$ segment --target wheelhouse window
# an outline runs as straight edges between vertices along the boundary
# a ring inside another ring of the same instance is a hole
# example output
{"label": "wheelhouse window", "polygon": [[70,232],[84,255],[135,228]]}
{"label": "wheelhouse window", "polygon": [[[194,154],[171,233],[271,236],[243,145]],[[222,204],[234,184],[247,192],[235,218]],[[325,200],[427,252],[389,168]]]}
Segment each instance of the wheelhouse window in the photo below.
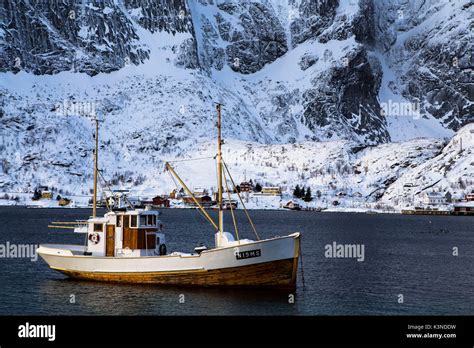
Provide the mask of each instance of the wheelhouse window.
{"label": "wheelhouse window", "polygon": [[102,232],[103,230],[103,225],[101,224],[96,224],[95,222],[93,230],[95,231],[93,232]]}
{"label": "wheelhouse window", "polygon": [[145,215],[140,215],[140,226],[144,226],[147,225],[147,216]]}
{"label": "wheelhouse window", "polygon": [[153,226],[156,224],[153,221],[154,215],[148,215],[147,218],[147,224],[151,226]]}
{"label": "wheelhouse window", "polygon": [[121,227],[122,225],[122,216],[117,216],[117,224],[116,222],[117,227]]}
{"label": "wheelhouse window", "polygon": [[137,215],[131,215],[131,220],[130,227],[137,227]]}

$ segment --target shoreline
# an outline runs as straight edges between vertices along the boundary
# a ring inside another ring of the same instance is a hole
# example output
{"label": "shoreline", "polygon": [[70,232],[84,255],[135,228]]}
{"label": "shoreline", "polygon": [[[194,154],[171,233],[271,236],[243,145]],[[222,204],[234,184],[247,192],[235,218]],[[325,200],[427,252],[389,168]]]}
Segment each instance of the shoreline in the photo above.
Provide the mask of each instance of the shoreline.
{"label": "shoreline", "polygon": [[[341,208],[333,207],[319,210],[309,209],[294,210],[283,208],[252,208],[246,210],[253,211],[291,212],[312,213],[338,213],[369,214],[386,214],[409,215],[411,214],[403,214],[401,210],[396,209],[392,211],[386,210],[380,210],[368,208],[349,208],[339,207]],[[76,209],[89,210],[93,207],[85,206],[54,206],[40,205],[18,204],[0,204],[0,208],[6,207],[34,209]],[[181,207],[166,207],[154,208],[160,211],[167,210],[179,210],[183,209],[188,210],[196,210],[196,207]],[[236,211],[244,211],[240,208],[237,208]],[[446,216],[456,216],[453,214],[447,214]],[[104,206],[97,209],[106,209]],[[422,215],[430,215],[428,214],[419,214]]]}

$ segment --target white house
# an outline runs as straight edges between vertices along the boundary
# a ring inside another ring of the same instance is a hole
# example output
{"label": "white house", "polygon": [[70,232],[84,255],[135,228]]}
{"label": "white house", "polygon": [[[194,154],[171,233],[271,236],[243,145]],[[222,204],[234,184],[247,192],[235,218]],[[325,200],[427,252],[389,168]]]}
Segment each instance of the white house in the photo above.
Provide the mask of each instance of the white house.
{"label": "white house", "polygon": [[436,192],[428,192],[430,193],[425,193],[422,198],[422,203],[426,205],[443,205],[447,203],[444,193]]}

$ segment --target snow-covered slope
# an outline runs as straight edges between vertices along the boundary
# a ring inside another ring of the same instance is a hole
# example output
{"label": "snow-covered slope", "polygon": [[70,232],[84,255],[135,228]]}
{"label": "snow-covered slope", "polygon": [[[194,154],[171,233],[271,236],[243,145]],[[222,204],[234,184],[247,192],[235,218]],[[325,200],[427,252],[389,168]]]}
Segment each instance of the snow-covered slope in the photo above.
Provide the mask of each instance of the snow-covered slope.
{"label": "snow-covered slope", "polygon": [[463,198],[464,194],[470,192],[474,184],[474,124],[471,123],[460,130],[438,154],[411,170],[400,175],[397,181],[387,189],[383,197],[383,201],[390,202],[394,202],[400,206],[404,200],[408,199],[419,198],[422,193],[434,191],[445,192],[450,192],[453,197],[459,199]]}
{"label": "snow-covered slope", "polygon": [[[91,181],[92,125],[87,115],[96,110],[104,120],[101,126],[101,165],[107,178],[120,185],[136,186],[137,193],[150,187],[155,192],[167,192],[172,185],[161,172],[164,159],[213,156],[212,140],[215,136],[215,101],[222,101],[227,155],[234,172],[268,183],[290,186],[297,181],[326,193],[327,199],[340,191],[356,193],[369,201],[381,199],[392,202],[401,190],[396,184],[398,177],[408,178],[417,167],[437,157],[445,141],[464,125],[472,121],[472,62],[468,54],[472,9],[468,1],[448,2],[428,0],[411,5],[404,1],[336,0],[311,1],[267,0],[244,2],[233,0],[148,0],[39,2],[15,0],[0,5],[0,189],[6,192],[32,191],[39,184],[58,187],[76,194],[88,194]],[[195,167],[185,166],[183,176],[198,186],[212,186],[213,161]],[[415,114],[398,113],[391,107],[418,102]],[[456,182],[467,173],[453,170],[448,179]],[[459,57],[455,71],[445,62],[453,56]],[[462,152],[465,163],[472,163],[472,152]],[[465,137],[467,127],[457,137]],[[444,149],[449,156],[454,147]]]}

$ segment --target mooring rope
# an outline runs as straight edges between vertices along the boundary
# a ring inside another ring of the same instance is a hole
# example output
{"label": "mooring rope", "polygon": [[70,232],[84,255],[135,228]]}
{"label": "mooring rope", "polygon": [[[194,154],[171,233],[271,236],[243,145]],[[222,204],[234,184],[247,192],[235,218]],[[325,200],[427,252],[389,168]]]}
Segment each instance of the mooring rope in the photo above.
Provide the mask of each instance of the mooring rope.
{"label": "mooring rope", "polygon": [[306,288],[305,283],[304,273],[303,262],[303,257],[301,244],[301,240],[300,238],[299,245],[300,262],[301,264],[301,279],[302,277],[303,290],[307,289]]}

